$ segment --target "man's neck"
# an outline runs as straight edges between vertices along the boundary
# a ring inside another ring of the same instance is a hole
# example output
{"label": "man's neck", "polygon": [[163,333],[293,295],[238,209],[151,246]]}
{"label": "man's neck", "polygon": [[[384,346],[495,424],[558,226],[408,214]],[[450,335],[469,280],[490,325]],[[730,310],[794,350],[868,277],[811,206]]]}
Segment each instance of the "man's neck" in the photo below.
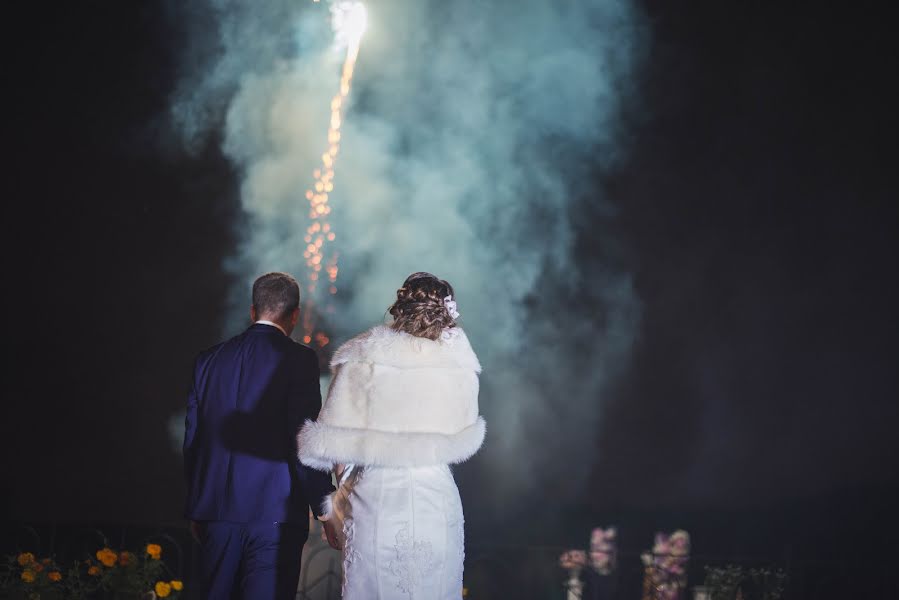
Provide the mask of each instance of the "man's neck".
{"label": "man's neck", "polygon": [[255,320],[255,324],[261,324],[275,327],[279,330],[286,336],[288,335],[285,329],[280,325],[272,321],[260,319],[256,321]]}

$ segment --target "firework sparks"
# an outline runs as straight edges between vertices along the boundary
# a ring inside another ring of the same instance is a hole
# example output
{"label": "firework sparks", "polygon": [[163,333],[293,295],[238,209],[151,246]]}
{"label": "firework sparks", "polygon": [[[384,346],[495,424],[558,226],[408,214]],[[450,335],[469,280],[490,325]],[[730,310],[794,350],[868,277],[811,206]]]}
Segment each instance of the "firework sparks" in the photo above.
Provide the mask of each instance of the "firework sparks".
{"label": "firework sparks", "polygon": [[[321,156],[321,165],[313,171],[313,184],[304,194],[310,205],[309,222],[304,238],[306,245],[304,252],[308,275],[306,299],[303,315],[304,343],[316,342],[321,348],[328,344],[329,338],[325,333],[317,329],[317,313],[313,299],[320,284],[327,287],[327,293],[332,296],[337,293],[338,255],[334,251],[325,259],[328,246],[336,237],[328,220],[331,209],[328,203],[330,194],[334,188],[334,164],[340,150],[341,128],[346,100],[349,93],[360,43],[367,25],[367,13],[363,3],[356,1],[341,1],[330,4],[336,47],[346,50],[338,92],[333,96],[330,107],[330,123],[327,136],[328,148]],[[325,311],[330,312],[334,309],[329,302]]]}

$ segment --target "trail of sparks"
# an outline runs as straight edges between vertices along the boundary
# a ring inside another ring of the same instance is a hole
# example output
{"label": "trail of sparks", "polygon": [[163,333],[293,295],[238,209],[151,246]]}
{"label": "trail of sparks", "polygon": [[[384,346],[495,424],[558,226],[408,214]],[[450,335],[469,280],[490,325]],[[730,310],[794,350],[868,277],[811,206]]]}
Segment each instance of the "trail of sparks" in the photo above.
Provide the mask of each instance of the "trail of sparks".
{"label": "trail of sparks", "polygon": [[304,252],[308,275],[302,321],[304,343],[310,344],[314,341],[320,348],[326,346],[331,339],[318,326],[319,313],[315,305],[314,298],[319,285],[327,285],[328,301],[324,311],[331,314],[334,310],[329,298],[337,293],[338,254],[333,251],[325,261],[326,250],[336,236],[328,220],[331,209],[328,203],[330,194],[334,188],[334,165],[340,149],[341,129],[346,101],[349,93],[362,35],[365,28],[365,7],[359,2],[339,2],[332,5],[332,23],[338,44],[346,44],[347,50],[342,69],[339,90],[332,98],[330,107],[331,111],[327,140],[328,148],[321,156],[321,165],[313,171],[313,184],[304,194],[310,205],[309,222],[304,238],[306,245]]}

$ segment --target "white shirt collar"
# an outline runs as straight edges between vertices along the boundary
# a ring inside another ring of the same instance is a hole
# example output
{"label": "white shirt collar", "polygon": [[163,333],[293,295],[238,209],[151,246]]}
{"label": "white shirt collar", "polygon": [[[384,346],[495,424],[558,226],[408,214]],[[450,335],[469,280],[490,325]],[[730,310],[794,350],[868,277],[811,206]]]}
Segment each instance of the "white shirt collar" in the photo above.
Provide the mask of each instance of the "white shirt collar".
{"label": "white shirt collar", "polygon": [[285,330],[279,325],[271,321],[265,320],[258,320],[254,323],[256,324],[260,324],[267,325],[275,327],[279,330],[286,336],[287,334]]}

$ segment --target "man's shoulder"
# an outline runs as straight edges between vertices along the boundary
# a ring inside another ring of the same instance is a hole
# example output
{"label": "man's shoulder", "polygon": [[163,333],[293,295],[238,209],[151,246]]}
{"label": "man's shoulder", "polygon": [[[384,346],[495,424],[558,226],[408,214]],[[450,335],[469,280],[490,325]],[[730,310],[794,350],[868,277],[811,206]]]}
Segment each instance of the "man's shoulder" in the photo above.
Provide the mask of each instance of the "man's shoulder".
{"label": "man's shoulder", "polygon": [[246,337],[246,331],[240,333],[206,348],[197,353],[195,360],[195,365],[200,366],[206,364],[215,357],[223,353],[227,355],[241,345],[241,341]]}
{"label": "man's shoulder", "polygon": [[290,338],[286,338],[286,345],[291,353],[303,360],[317,360],[317,354],[311,347],[296,341]]}
{"label": "man's shoulder", "polygon": [[295,360],[302,361],[317,360],[317,355],[314,349],[282,334],[253,335],[251,331],[245,331],[200,352],[197,358],[198,362],[204,362],[224,350],[227,355],[230,349],[236,352],[247,344],[252,345],[260,345],[269,347],[281,354]]}
{"label": "man's shoulder", "polygon": [[195,362],[197,365],[201,365],[207,362],[212,357],[216,355],[230,340],[226,340],[208,347],[198,352],[195,357]]}
{"label": "man's shoulder", "polygon": [[297,373],[320,373],[319,359],[316,351],[311,347],[296,341],[288,338],[290,350],[289,354],[291,363],[296,366]]}
{"label": "man's shoulder", "polygon": [[258,343],[262,343],[271,346],[284,355],[288,356],[293,359],[302,360],[307,360],[311,358],[316,358],[316,353],[312,348],[295,340],[288,336],[279,334],[277,335],[271,335],[257,336],[252,339]]}

